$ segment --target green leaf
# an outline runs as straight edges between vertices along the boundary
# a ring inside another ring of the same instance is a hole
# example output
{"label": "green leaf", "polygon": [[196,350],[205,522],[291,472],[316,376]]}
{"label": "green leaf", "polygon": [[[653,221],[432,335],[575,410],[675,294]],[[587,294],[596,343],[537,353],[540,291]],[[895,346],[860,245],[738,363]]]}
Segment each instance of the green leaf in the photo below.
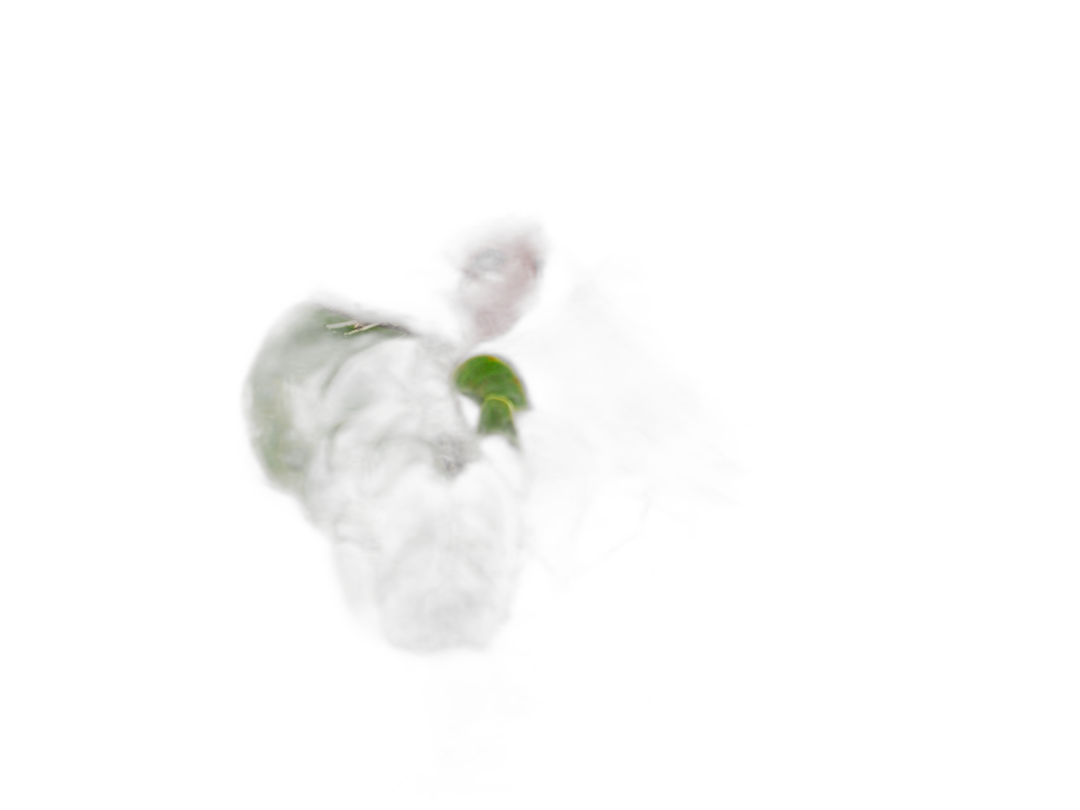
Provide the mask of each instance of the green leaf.
{"label": "green leaf", "polygon": [[[255,357],[244,384],[244,416],[255,454],[274,486],[301,501],[299,464],[307,452],[307,443],[300,444],[289,431],[295,430],[303,437],[297,418],[298,408],[291,398],[294,392],[301,402],[318,409],[330,380],[343,363],[356,354],[400,335],[388,329],[374,329],[348,336],[343,329],[327,329],[325,325],[340,322],[342,317],[313,307],[308,303],[302,303],[283,316],[271,329]],[[282,414],[293,414],[292,419],[281,422]],[[289,395],[279,394],[279,384]]]}
{"label": "green leaf", "polygon": [[303,482],[302,487],[303,505],[313,526],[329,538],[334,537],[334,531],[341,516],[341,511],[353,496],[355,488],[335,474],[333,464],[334,437],[338,430],[336,426],[325,432],[311,449],[307,462],[303,467]]}
{"label": "green leaf", "polygon": [[507,437],[511,444],[520,449],[521,445],[517,437],[517,430],[514,426],[514,406],[499,396],[489,396],[484,402],[480,409],[480,417],[476,422],[476,431],[481,437],[494,435]]}
{"label": "green leaf", "polygon": [[404,381],[408,380],[416,363],[417,348],[421,344],[416,340],[391,340],[379,344],[356,356],[342,367],[327,389],[319,419],[319,435],[364,409],[400,403],[406,391],[387,372]]}
{"label": "green leaf", "polygon": [[480,355],[469,359],[460,365],[455,373],[455,384],[460,392],[482,405],[488,397],[495,396],[506,399],[514,410],[523,410],[529,407],[523,384],[514,370],[505,360],[489,355]]}
{"label": "green leaf", "polygon": [[488,461],[478,461],[452,481],[429,464],[412,469],[397,481],[383,506],[379,522],[379,562],[375,580],[382,631],[391,645],[411,653],[434,654],[460,650],[485,650],[496,639],[507,613],[516,570],[519,529],[515,494],[503,476]]}

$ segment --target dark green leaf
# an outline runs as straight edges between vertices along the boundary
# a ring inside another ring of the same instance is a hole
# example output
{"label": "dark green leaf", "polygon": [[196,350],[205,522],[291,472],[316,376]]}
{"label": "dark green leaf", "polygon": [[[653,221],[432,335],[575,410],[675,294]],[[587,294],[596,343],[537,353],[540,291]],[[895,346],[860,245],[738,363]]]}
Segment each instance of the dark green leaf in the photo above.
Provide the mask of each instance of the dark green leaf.
{"label": "dark green leaf", "polygon": [[469,359],[459,366],[455,374],[455,383],[459,391],[472,399],[479,404],[483,404],[489,396],[503,397],[516,410],[523,410],[529,407],[523,384],[513,369],[505,360],[489,355],[481,355]]}
{"label": "dark green leaf", "polygon": [[453,481],[427,464],[409,471],[395,484],[382,508],[376,590],[383,634],[396,648],[425,654],[485,649],[496,639],[506,615],[516,570],[519,535],[517,508],[512,488],[488,461],[477,461]]}

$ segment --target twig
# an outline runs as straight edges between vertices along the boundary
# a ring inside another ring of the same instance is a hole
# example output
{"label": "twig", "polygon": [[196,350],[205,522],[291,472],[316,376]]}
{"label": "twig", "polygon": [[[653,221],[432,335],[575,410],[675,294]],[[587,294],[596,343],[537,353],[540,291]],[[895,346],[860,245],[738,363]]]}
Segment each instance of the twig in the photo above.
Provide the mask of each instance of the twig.
{"label": "twig", "polygon": [[[446,348],[435,360],[442,360],[443,356],[456,352],[459,348],[435,325],[436,336],[422,332],[398,322],[384,319],[373,320],[368,317],[373,314],[350,306],[322,293],[311,299],[311,306],[338,315],[344,315],[350,320],[339,323],[326,324],[326,329],[342,329],[350,326],[355,327],[345,335],[353,335],[378,327],[392,330],[410,338],[418,338],[431,350],[442,343]],[[449,368],[444,362],[443,367]]]}

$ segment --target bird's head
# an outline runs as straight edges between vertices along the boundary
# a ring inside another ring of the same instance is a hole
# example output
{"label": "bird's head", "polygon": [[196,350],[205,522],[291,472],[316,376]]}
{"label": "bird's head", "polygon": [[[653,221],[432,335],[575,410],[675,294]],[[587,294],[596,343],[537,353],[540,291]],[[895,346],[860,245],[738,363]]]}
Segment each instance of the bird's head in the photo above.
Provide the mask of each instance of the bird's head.
{"label": "bird's head", "polygon": [[484,340],[492,340],[508,333],[522,316],[537,305],[545,268],[551,253],[551,243],[537,219],[514,216],[508,216],[486,222],[457,234],[444,245],[439,255],[462,273],[458,288],[442,292],[458,319],[467,352]]}

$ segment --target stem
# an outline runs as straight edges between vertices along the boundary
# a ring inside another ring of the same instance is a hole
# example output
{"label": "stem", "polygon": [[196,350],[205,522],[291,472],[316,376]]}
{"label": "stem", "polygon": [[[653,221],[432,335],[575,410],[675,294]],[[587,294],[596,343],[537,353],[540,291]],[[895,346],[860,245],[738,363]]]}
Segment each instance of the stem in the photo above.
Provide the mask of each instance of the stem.
{"label": "stem", "polygon": [[565,588],[569,588],[570,583],[558,572],[552,564],[547,561],[543,557],[539,552],[526,542],[524,536],[521,540],[523,548],[530,554],[535,556],[555,580]]}

